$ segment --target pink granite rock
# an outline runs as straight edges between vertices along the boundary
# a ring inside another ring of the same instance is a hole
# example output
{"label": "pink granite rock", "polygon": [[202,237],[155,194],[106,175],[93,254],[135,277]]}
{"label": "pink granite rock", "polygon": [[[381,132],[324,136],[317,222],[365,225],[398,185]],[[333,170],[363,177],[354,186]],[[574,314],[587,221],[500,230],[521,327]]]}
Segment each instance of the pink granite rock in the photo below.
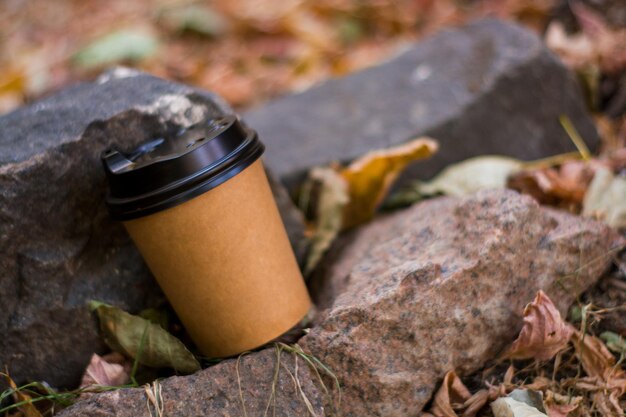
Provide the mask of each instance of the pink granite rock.
{"label": "pink granite rock", "polygon": [[[278,378],[274,378],[277,355],[276,349],[269,348],[264,350],[225,361],[189,376],[168,378],[160,382],[160,399],[163,405],[162,416],[200,417],[211,416],[244,416],[251,417],[264,416],[308,416],[307,400],[312,410],[319,416],[326,415],[324,404],[325,395],[321,388],[321,384],[310,368],[306,366],[302,357],[282,351]],[[151,417],[158,414],[153,403],[149,403],[146,388],[125,389],[93,395],[60,413],[58,417]],[[299,364],[296,369],[296,358]]]}
{"label": "pink granite rock", "polygon": [[601,223],[540,207],[534,200],[511,191],[493,190],[461,199],[443,198],[431,200],[378,220],[346,238],[352,242],[333,255],[333,260],[317,284],[318,302],[327,308],[319,325],[300,341],[301,345],[333,369],[343,385],[342,416],[415,416],[430,398],[439,379],[449,370],[455,369],[462,375],[476,371],[498,355],[501,350],[514,339],[521,328],[521,314],[525,304],[531,301],[539,289],[544,290],[563,313],[576,297],[599,277],[623,242],[616,233]]}
{"label": "pink granite rock", "polygon": [[[297,382],[291,376],[295,371],[294,355],[284,353],[276,389],[276,408],[271,408],[267,415],[286,416],[310,416],[303,398],[307,398],[315,415],[330,415],[331,405],[340,406],[340,416],[414,416],[423,408],[446,371],[456,369],[462,376],[478,370],[491,360],[517,336],[522,324],[521,314],[525,304],[531,301],[539,289],[544,290],[562,311],[607,268],[613,255],[625,243],[614,231],[600,223],[540,207],[534,200],[510,191],[488,191],[465,198],[437,198],[376,220],[339,241],[327,261],[326,271],[317,279],[315,296],[323,308],[319,322],[300,342],[301,346],[328,366],[342,383],[341,402],[336,391],[331,404],[315,373],[300,360]],[[267,349],[244,357],[238,380],[235,360],[227,361],[188,377],[177,377],[163,381],[164,415],[197,416],[264,416],[276,367],[275,350]],[[149,416],[143,388],[102,394],[67,409],[61,416]],[[325,387],[332,387],[332,378],[326,378]],[[246,414],[241,407],[242,400],[246,405]]]}

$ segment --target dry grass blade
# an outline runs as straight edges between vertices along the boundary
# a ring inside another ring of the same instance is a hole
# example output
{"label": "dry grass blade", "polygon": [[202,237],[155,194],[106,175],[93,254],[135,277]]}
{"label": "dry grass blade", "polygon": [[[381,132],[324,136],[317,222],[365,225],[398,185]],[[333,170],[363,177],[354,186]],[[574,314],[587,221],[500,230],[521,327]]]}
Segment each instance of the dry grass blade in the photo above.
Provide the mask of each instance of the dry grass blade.
{"label": "dry grass blade", "polygon": [[23,417],[42,417],[42,415],[33,403],[32,397],[20,390],[12,379],[7,372],[7,373],[2,374],[13,393],[16,408],[20,411]]}
{"label": "dry grass blade", "polygon": [[[153,383],[144,385],[144,388],[147,400],[146,401],[148,412],[150,416],[159,417],[164,417],[164,405],[162,397],[162,390],[161,385],[157,379]],[[154,415],[151,407],[151,406],[154,407]]]}
{"label": "dry grass blade", "polygon": [[238,388],[239,397],[242,408],[243,416],[247,417],[247,411],[243,395],[242,385],[241,382],[240,366],[241,358],[248,352],[244,352],[238,356],[236,363],[236,374],[237,378]]}

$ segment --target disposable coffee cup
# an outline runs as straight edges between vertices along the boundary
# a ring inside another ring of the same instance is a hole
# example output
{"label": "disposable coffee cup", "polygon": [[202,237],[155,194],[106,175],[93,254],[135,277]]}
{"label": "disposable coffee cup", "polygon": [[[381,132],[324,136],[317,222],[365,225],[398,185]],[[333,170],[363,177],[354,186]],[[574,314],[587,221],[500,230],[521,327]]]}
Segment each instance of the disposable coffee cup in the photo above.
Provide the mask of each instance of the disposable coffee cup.
{"label": "disposable coffee cup", "polygon": [[176,135],[148,141],[129,153],[114,149],[105,152],[101,157],[111,190],[107,196],[107,205],[112,218],[122,221],[185,327],[201,352],[208,357],[227,357],[261,346],[288,331],[305,316],[311,305],[310,298],[276,206],[260,157],[265,149],[255,132],[245,126],[233,115],[218,119],[207,120]]}

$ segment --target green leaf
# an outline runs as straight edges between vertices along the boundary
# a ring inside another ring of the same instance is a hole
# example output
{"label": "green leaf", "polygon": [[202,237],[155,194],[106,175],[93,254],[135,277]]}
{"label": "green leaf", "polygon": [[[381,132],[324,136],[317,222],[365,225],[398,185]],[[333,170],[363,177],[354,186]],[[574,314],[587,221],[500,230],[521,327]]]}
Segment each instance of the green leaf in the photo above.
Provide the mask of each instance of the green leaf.
{"label": "green leaf", "polygon": [[220,35],[228,31],[230,27],[229,21],[224,16],[208,6],[192,4],[193,5],[182,5],[164,9],[160,14],[159,19],[161,23],[172,31],[181,32],[189,32],[204,36],[215,37]]}
{"label": "green leaf", "polygon": [[151,322],[159,325],[166,330],[169,327],[170,319],[169,315],[167,311],[163,309],[152,308],[148,308],[139,312],[139,316]]}
{"label": "green leaf", "polygon": [[335,26],[337,29],[340,39],[346,44],[352,44],[362,39],[365,34],[365,29],[362,23],[359,19],[349,17],[347,18],[343,18],[338,20]]}
{"label": "green leaf", "polygon": [[133,29],[124,29],[106,35],[94,41],[76,53],[73,57],[74,62],[78,65],[84,68],[90,68],[99,67],[112,64],[123,61],[139,61],[152,55],[158,50],[158,42],[154,36],[146,32]]}
{"label": "green leaf", "polygon": [[583,316],[583,312],[581,307],[577,305],[575,305],[571,307],[569,314],[569,321],[574,322],[578,322],[582,321]]}
{"label": "green leaf", "polygon": [[583,215],[595,217],[602,219],[609,225],[616,228],[626,227],[626,177],[616,176],[608,169],[602,167],[596,173],[585,195],[583,203]]}
{"label": "green leaf", "polygon": [[194,356],[179,339],[170,334],[159,325],[138,316],[132,315],[116,307],[96,301],[91,301],[89,305],[90,309],[96,312],[99,319],[101,332],[107,345],[113,350],[137,360],[140,364],[156,368],[172,368],[183,373],[191,373],[200,369],[200,364]]}
{"label": "green leaf", "polygon": [[600,334],[600,338],[606,343],[607,348],[616,353],[626,354],[626,340],[621,336],[613,332],[606,331]]}
{"label": "green leaf", "polygon": [[449,166],[432,180],[428,182],[417,182],[416,187],[417,191],[423,195],[429,195],[442,194],[456,196],[460,196],[473,193],[481,189],[500,188],[505,188],[508,177],[522,168],[523,162],[515,159],[501,156],[480,156]]}

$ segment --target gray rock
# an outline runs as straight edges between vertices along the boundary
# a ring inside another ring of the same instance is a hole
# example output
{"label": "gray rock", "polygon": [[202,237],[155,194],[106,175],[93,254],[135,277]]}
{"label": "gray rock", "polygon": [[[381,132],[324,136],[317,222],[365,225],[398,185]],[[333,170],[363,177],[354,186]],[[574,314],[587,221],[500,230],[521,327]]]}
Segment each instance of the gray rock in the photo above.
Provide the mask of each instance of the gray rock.
{"label": "gray rock", "polygon": [[410,168],[399,183],[415,177],[428,178],[449,164],[480,154],[502,154],[524,159],[535,159],[576,149],[557,120],[561,114],[567,114],[589,145],[594,148],[599,140],[592,121],[586,112],[579,87],[573,77],[536,35],[519,26],[494,20],[482,20],[458,29],[446,30],[412,47],[397,57],[383,64],[343,78],[327,81],[302,93],[288,96],[244,113],[245,120],[259,131],[268,146],[267,163],[290,188],[294,188],[305,173],[313,166],[326,164],[334,160],[349,161],[371,150],[399,144],[419,135],[428,135],[440,140],[441,150],[429,161],[419,163]]}
{"label": "gray rock", "polygon": [[460,199],[442,198],[425,202],[376,221],[355,232],[345,249],[336,248],[335,258],[318,282],[317,300],[327,308],[319,325],[300,341],[304,350],[311,352],[335,372],[343,386],[342,416],[399,416],[416,415],[429,400],[437,384],[446,372],[455,369],[462,377],[475,372],[494,359],[517,335],[521,329],[523,308],[541,288],[563,313],[576,297],[599,278],[624,242],[617,233],[602,223],[541,207],[532,198],[510,191],[495,190]]}
{"label": "gray rock", "polygon": [[[269,382],[278,368],[277,406],[266,415],[289,416],[309,415],[302,406],[303,397],[308,398],[315,415],[367,416],[411,416],[419,413],[446,371],[455,369],[463,376],[475,371],[490,361],[515,338],[521,328],[523,306],[532,300],[539,289],[543,289],[563,312],[577,295],[598,278],[624,241],[604,224],[539,207],[532,198],[505,191],[490,191],[466,198],[442,198],[425,202],[403,211],[374,221],[334,247],[335,256],[324,276],[320,277],[318,299],[323,298],[326,308],[319,323],[299,343],[303,348],[330,368],[339,379],[342,387],[341,396],[333,388],[333,380],[321,373],[328,395],[320,383],[317,375],[301,361],[297,381],[290,377],[295,371],[295,358],[283,352],[284,367],[269,366],[272,349],[243,356],[249,369],[236,378],[236,360],[227,361],[192,376],[163,380],[164,415],[200,415],[223,416],[244,415],[236,404],[247,403],[247,416],[263,416],[267,407]],[[90,416],[147,416],[145,391],[125,389],[114,393],[99,394],[66,410],[61,417]],[[334,406],[340,412],[330,413]]]}
{"label": "gray rock", "polygon": [[[7,366],[16,381],[44,380],[54,386],[69,387],[77,384],[92,353],[104,350],[94,322],[86,307],[87,300],[98,299],[134,311],[159,303],[163,298],[155,282],[120,224],[109,219],[104,205],[105,181],[99,158],[101,152],[115,142],[128,148],[165,130],[194,123],[205,117],[231,111],[218,96],[122,68],[108,73],[94,83],[80,84],[0,118],[0,336],[0,368]],[[286,219],[296,246],[302,246],[303,226],[293,206],[275,181],[273,187],[279,192],[281,211]]]}

